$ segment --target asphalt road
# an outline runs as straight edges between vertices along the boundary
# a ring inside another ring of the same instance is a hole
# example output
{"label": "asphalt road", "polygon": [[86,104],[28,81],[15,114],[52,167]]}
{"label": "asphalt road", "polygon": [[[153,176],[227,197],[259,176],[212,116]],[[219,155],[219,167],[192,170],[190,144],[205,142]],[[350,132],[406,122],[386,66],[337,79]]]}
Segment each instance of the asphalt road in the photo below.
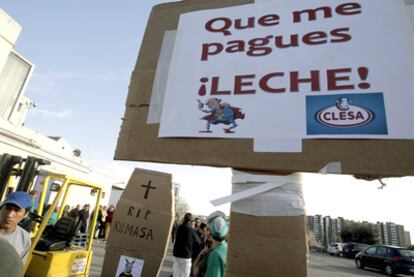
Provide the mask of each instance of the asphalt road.
{"label": "asphalt road", "polygon": [[373,273],[368,271],[362,270],[356,268],[353,259],[349,259],[337,257],[333,257],[325,253],[311,253],[310,258],[308,269],[310,273],[309,275],[313,277],[326,277],[330,276],[341,277],[367,276],[379,276],[378,273]]}
{"label": "asphalt road", "polygon": [[[355,264],[353,259],[342,258],[334,256],[329,255],[324,253],[311,253],[310,260],[308,265],[309,277],[331,277],[333,276],[338,277],[371,276],[375,276],[380,277],[385,275],[378,271],[366,269],[362,270],[356,268]],[[401,276],[406,276],[404,275],[398,275]]]}
{"label": "asphalt road", "polygon": [[[340,277],[375,276],[380,277],[385,275],[380,272],[373,270],[361,270],[356,268],[353,259],[349,259],[329,256],[328,254],[322,253],[311,252],[309,257],[308,270],[308,277]],[[105,250],[105,243],[102,241],[98,241],[94,241],[93,249],[94,253],[90,271],[90,277],[100,277]],[[172,273],[173,262],[172,251],[172,243],[168,250],[168,252],[161,270],[161,273],[159,277],[169,277]],[[403,274],[398,276],[404,276]]]}

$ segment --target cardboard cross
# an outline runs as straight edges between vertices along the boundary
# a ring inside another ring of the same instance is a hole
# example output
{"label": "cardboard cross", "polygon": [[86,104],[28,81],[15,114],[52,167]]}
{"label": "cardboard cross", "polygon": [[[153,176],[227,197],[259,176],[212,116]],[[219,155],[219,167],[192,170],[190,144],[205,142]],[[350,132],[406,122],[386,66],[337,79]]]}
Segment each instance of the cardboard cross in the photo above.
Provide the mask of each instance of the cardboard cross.
{"label": "cardboard cross", "polygon": [[144,194],[144,199],[148,199],[149,190],[152,189],[156,189],[156,187],[151,186],[151,182],[153,181],[150,180],[147,185],[143,185],[142,183],[141,187],[146,188],[145,195]]}

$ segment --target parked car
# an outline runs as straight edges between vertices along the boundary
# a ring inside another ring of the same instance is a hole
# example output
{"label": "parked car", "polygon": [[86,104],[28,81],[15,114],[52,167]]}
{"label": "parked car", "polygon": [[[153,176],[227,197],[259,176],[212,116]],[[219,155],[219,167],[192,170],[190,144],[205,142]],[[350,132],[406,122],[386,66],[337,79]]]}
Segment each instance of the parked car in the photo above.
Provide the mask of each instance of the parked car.
{"label": "parked car", "polygon": [[395,274],[403,274],[414,275],[414,251],[404,248],[394,246],[378,245],[376,246],[372,246],[365,249],[356,255],[355,259],[355,263],[358,268],[362,269],[365,267],[381,270],[386,274],[390,276],[395,276]]}
{"label": "parked car", "polygon": [[331,256],[335,255],[340,256],[342,256],[343,249],[342,247],[342,243],[332,243],[328,246],[327,251]]}
{"label": "parked car", "polygon": [[354,258],[357,253],[358,253],[369,246],[368,244],[358,243],[350,242],[345,244],[341,247],[343,248],[342,253],[343,256],[349,258]]}

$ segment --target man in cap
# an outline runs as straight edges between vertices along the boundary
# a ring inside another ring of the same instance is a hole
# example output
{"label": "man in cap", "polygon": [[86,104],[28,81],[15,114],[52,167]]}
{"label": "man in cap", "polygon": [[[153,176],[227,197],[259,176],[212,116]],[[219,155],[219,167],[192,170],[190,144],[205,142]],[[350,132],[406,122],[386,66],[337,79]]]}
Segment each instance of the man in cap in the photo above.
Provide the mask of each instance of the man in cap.
{"label": "man in cap", "polygon": [[13,246],[20,258],[23,264],[25,263],[29,253],[31,245],[31,240],[28,232],[19,226],[18,227],[18,223],[25,218],[28,214],[31,203],[31,199],[28,193],[19,191],[20,192],[13,192],[9,195],[5,201],[0,204],[0,238],[5,240]]}
{"label": "man in cap", "polygon": [[213,241],[211,254],[210,252],[207,263],[207,269],[205,277],[221,277],[225,276],[226,269],[227,251],[227,243],[225,239],[229,229],[229,225],[225,217],[224,213],[218,211],[211,214],[208,218],[208,222],[210,230],[210,234]]}

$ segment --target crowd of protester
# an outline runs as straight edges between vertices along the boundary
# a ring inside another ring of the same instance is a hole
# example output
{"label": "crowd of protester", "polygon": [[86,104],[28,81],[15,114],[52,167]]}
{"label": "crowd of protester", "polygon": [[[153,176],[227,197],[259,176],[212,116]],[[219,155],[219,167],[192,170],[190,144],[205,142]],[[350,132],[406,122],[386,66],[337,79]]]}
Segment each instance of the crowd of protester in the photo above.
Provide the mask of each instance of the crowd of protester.
{"label": "crowd of protester", "polygon": [[[113,217],[114,211],[114,206],[112,205],[108,208],[105,206],[100,205],[98,210],[97,218],[94,235],[93,233],[95,239],[102,239],[106,241],[108,237]],[[86,233],[88,229],[88,220],[92,220],[94,213],[95,212],[89,213],[90,206],[89,204],[85,204],[82,209],[80,209],[81,205],[77,205],[71,210],[65,208],[65,210],[68,210],[67,215],[70,217],[72,217],[81,222],[80,233]]]}
{"label": "crowd of protester", "polygon": [[[89,224],[92,220],[95,211],[90,212],[90,204],[84,204],[81,209],[80,203],[72,207],[66,204],[62,212],[62,217],[71,217],[80,222],[79,233],[87,233],[90,227]],[[114,212],[114,207],[112,204],[109,208],[101,205],[98,209],[97,221],[95,226],[94,239],[102,239],[106,241],[108,237],[113,216]],[[37,213],[36,206],[36,199],[38,195],[37,191],[33,190],[28,194],[30,201],[30,207],[28,208],[28,212]],[[60,207],[55,207],[48,222],[48,225],[53,225],[57,223]],[[34,222],[26,224],[21,224],[26,231],[31,232],[34,227]],[[51,207],[51,203],[45,206],[43,214],[45,215]],[[28,216],[22,220],[29,220]]]}
{"label": "crowd of protester", "polygon": [[190,213],[185,214],[181,224],[175,224],[173,229],[172,238],[174,244],[173,253],[174,258],[173,273],[172,277],[221,277],[225,276],[227,251],[227,243],[226,239],[229,228],[229,224],[223,212],[218,211],[213,213],[208,217],[206,222],[202,222],[200,219],[196,218]]}

